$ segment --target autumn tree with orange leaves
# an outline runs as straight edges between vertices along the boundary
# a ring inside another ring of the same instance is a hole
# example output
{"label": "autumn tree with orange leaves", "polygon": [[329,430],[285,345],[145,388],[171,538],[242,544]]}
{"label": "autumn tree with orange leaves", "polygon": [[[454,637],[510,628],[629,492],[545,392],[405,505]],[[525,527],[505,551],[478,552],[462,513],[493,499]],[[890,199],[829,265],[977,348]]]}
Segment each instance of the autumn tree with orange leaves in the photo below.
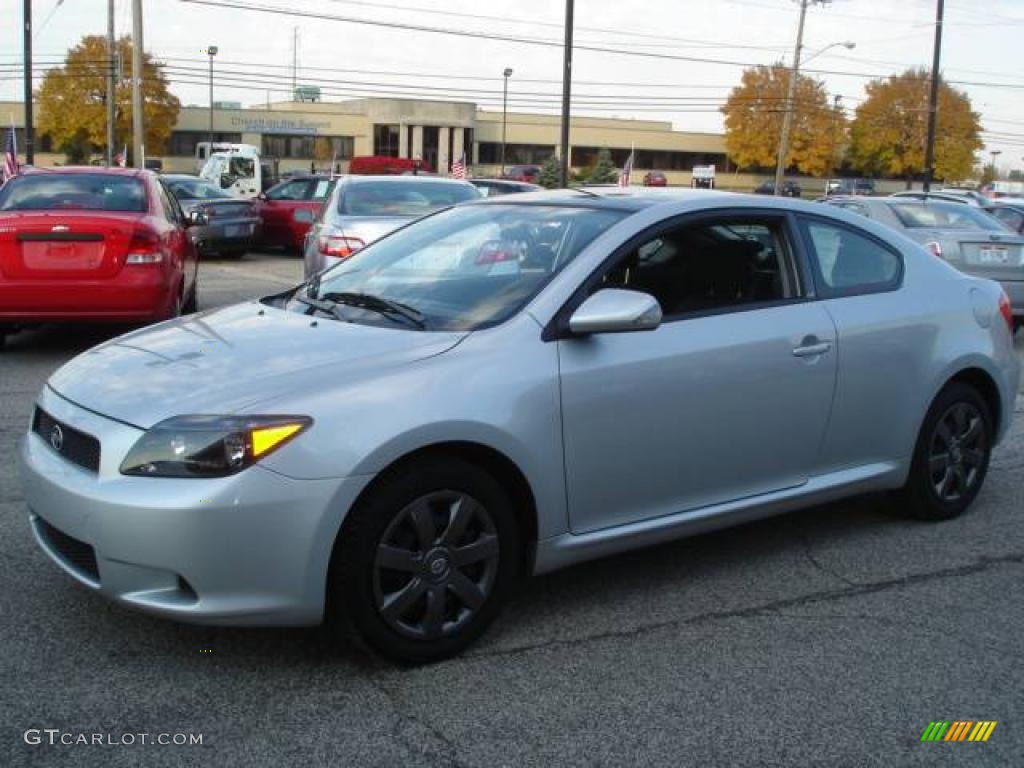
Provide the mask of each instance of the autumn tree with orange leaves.
{"label": "autumn tree with orange leaves", "polygon": [[[82,147],[104,147],[106,142],[106,113],[107,77],[111,63],[106,37],[86,35],[77,46],[68,51],[63,67],[48,70],[37,93],[39,108],[39,132],[50,135],[54,145],[69,154],[82,155]],[[160,65],[147,54],[143,55],[143,86],[146,154],[158,154],[163,152],[180,110],[180,101],[169,92],[167,80]],[[115,153],[124,144],[130,145],[132,118],[131,92],[132,76],[132,43],[130,37],[123,37],[115,43],[121,64],[119,76],[115,81]]]}
{"label": "autumn tree with orange leaves", "polygon": [[[926,70],[914,69],[899,75],[873,81],[866,86],[867,98],[857,109],[850,131],[849,161],[853,167],[867,174],[896,176],[908,179],[923,173],[927,130],[930,75]],[[940,81],[936,128],[935,159],[935,178],[951,181],[968,178],[972,173],[975,153],[982,148],[980,116],[974,112],[968,95]]]}
{"label": "autumn tree with orange leaves", "polygon": [[[773,168],[776,162],[791,70],[782,63],[769,66],[762,65],[746,69],[743,73],[741,84],[733,89],[721,110],[724,116],[727,153],[740,168]],[[786,167],[811,175],[824,175],[830,173],[845,142],[846,122],[841,110],[830,105],[823,82],[800,74],[797,81],[793,118]]]}

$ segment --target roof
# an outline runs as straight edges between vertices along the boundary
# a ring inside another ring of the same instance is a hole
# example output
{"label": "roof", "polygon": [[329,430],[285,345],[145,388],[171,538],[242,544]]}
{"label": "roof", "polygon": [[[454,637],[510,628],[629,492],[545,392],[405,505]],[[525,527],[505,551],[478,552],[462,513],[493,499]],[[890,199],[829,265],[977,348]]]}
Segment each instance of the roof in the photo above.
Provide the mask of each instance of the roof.
{"label": "roof", "polygon": [[581,207],[635,212],[656,205],[671,202],[700,201],[712,199],[725,200],[741,196],[732,193],[698,189],[679,188],[623,187],[580,187],[532,192],[482,199],[471,204],[501,205],[506,204],[530,204]]}
{"label": "roof", "polygon": [[423,183],[461,185],[470,185],[467,181],[438,176],[416,175],[375,175],[349,174],[344,177],[346,183],[363,183],[371,181],[376,182],[410,184]]}
{"label": "roof", "polygon": [[98,166],[63,166],[51,167],[23,166],[20,173],[24,175],[46,175],[70,173],[75,174],[92,174],[113,175],[134,177],[139,176],[150,176],[155,175],[153,171],[144,169]]}

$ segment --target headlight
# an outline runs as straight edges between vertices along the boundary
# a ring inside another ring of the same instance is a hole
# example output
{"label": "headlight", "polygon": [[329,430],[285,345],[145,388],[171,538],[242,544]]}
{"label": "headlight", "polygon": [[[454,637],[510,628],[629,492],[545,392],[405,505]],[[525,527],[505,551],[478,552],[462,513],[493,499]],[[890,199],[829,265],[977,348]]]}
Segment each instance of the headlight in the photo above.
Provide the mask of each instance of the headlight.
{"label": "headlight", "polygon": [[120,472],[129,475],[160,477],[221,477],[239,472],[288,442],[312,423],[310,418],[302,416],[199,416],[173,417],[154,426],[136,442],[121,465]]}

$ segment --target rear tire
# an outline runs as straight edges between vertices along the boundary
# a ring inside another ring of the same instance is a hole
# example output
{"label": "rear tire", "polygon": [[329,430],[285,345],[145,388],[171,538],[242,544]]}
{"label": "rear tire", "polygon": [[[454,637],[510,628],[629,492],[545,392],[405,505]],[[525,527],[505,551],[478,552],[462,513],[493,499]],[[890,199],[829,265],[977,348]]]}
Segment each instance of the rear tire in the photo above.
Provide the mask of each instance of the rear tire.
{"label": "rear tire", "polygon": [[517,578],[521,560],[519,531],[511,499],[499,483],[480,467],[456,457],[433,457],[416,463],[388,477],[352,510],[336,542],[331,578],[331,612],[342,606],[354,629],[370,647],[388,658],[407,663],[427,663],[454,656],[474,642],[497,616]]}
{"label": "rear tire", "polygon": [[195,281],[189,295],[183,303],[181,310],[182,314],[192,314],[198,311],[197,292],[198,294],[198,282]]}
{"label": "rear tire", "polygon": [[977,390],[965,383],[955,382],[946,386],[938,395],[927,413],[916,444],[912,465],[906,484],[896,495],[900,512],[908,517],[930,521],[950,520],[963,514],[975,499],[983,484],[989,464],[993,432],[992,419],[987,405]]}

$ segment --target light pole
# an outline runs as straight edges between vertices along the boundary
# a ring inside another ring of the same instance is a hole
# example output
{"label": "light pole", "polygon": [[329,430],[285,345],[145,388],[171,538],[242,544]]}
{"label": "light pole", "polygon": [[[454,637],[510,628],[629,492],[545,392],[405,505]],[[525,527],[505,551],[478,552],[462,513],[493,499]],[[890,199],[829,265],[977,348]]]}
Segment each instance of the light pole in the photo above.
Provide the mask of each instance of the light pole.
{"label": "light pole", "polygon": [[997,178],[998,174],[996,166],[996,157],[1003,153],[1001,150],[991,150],[989,153],[991,157],[991,166],[993,178],[993,182]]}
{"label": "light pole", "polygon": [[[783,121],[778,150],[775,180],[774,193],[777,197],[783,194],[782,188],[793,118],[795,110],[795,99],[799,75],[800,61],[805,14],[808,0],[801,0],[801,12],[796,49],[794,53],[794,63],[789,79],[783,117]],[[843,47],[851,50],[856,47],[856,43],[851,41],[844,41],[830,44],[810,55],[804,63],[808,62],[829,50],[836,47]]]}
{"label": "light pole", "polygon": [[209,46],[207,50],[209,57],[209,145],[207,153],[207,159],[213,153],[214,135],[214,107],[213,74],[214,58],[217,54],[219,50],[217,46]]}
{"label": "light pole", "polygon": [[834,95],[833,106],[833,110],[832,139],[826,175],[826,183],[824,191],[826,195],[830,194],[830,185],[836,162],[837,130],[838,116],[840,115],[842,95]]}
{"label": "light pole", "polygon": [[502,137],[501,150],[501,176],[505,175],[506,151],[507,108],[509,78],[513,73],[513,68],[505,68],[503,72],[504,79],[503,102]]}

